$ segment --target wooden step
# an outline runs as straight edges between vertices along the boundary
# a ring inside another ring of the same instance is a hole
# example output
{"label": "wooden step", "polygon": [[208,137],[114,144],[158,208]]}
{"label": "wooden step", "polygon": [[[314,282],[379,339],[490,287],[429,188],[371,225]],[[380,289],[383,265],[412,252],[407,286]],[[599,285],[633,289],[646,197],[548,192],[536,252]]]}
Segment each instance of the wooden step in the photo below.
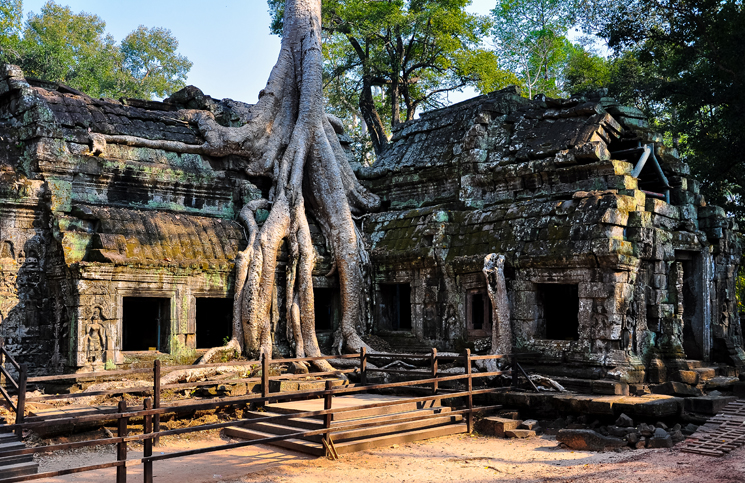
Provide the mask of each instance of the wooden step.
{"label": "wooden step", "polygon": [[[378,407],[346,411],[335,415],[337,421],[392,414],[431,408],[440,407],[440,400],[415,403],[407,402],[403,399],[394,396],[374,395],[365,395],[335,397],[331,406],[336,409],[387,402],[395,403],[399,398],[403,401],[398,404],[394,404]],[[286,414],[309,411],[323,410],[323,400],[308,400],[285,403],[270,404],[265,406],[267,411]],[[322,420],[322,415],[317,418]]]}
{"label": "wooden step", "polygon": [[[389,434],[380,435],[357,440],[334,443],[339,454],[350,453],[379,447],[405,443],[467,432],[467,427],[464,422],[452,424],[444,423],[444,425],[406,431],[399,431]],[[325,452],[323,446],[319,443],[296,438],[274,442],[269,444],[317,456],[323,456]],[[275,434],[258,430],[238,427],[227,427],[224,435],[235,438],[253,440],[277,436]]]}
{"label": "wooden step", "polygon": [[[355,419],[355,422],[372,422],[379,419],[386,422],[391,422],[400,419],[406,419],[415,416],[420,415],[424,416],[437,413],[442,414],[449,413],[452,408],[445,406],[440,406],[427,409],[421,409],[413,411],[407,411],[382,415],[374,415]],[[278,424],[291,427],[310,430],[323,428],[324,423],[322,417],[317,418],[293,418],[275,422],[270,424]],[[246,416],[259,418],[264,417],[279,416],[286,413],[249,411]],[[332,426],[337,425],[344,425],[349,423],[348,419],[332,421]],[[246,426],[251,425],[251,423],[247,423]]]}
{"label": "wooden step", "polygon": [[0,474],[2,474],[2,468],[8,465],[33,461],[33,454],[26,454],[24,455],[4,456],[0,455]]}
{"label": "wooden step", "polygon": [[30,475],[38,473],[38,463],[34,462],[24,462],[0,467],[0,478],[7,478]]}
{"label": "wooden step", "polygon": [[3,433],[1,434],[0,435],[0,444],[11,442],[19,441],[19,437],[13,433]]}
{"label": "wooden step", "polygon": [[0,457],[5,452],[14,450],[23,449],[26,447],[25,444],[17,440],[12,441],[0,443]]}
{"label": "wooden step", "polygon": [[423,429],[370,438],[356,441],[335,444],[336,449],[338,454],[345,454],[380,447],[406,443],[467,432],[467,427],[465,423],[458,423],[432,428]]}
{"label": "wooden step", "polygon": [[332,433],[332,439],[337,444],[375,437],[391,435],[432,428],[432,429],[447,425],[459,423],[463,421],[462,415],[447,415],[439,418],[435,418],[425,419],[417,421],[401,422],[366,428],[353,429],[336,433]]}
{"label": "wooden step", "polygon": [[[343,422],[342,426],[351,423],[369,423],[378,422],[377,426],[347,430],[336,433],[332,433],[332,437],[335,442],[342,442],[383,435],[450,424],[462,421],[462,415],[443,415],[442,417],[423,419],[417,421],[399,422],[390,418],[380,417]],[[284,421],[275,423],[261,422],[253,424],[249,423],[241,426],[245,428],[275,435],[284,435],[296,433],[308,429],[318,429],[322,428],[322,423],[314,428],[304,428],[295,426],[293,421]],[[311,435],[301,439],[320,443],[323,435]],[[408,417],[416,416],[420,411],[410,413],[402,413]],[[430,415],[431,411],[424,411],[426,415]]]}
{"label": "wooden step", "polygon": [[[317,456],[324,456],[325,450],[321,444],[303,440],[291,438],[286,440],[278,441],[269,444],[292,450]],[[224,434],[229,437],[250,440],[262,439],[276,436],[275,434],[267,433],[257,430],[238,427],[228,427],[224,429]]]}

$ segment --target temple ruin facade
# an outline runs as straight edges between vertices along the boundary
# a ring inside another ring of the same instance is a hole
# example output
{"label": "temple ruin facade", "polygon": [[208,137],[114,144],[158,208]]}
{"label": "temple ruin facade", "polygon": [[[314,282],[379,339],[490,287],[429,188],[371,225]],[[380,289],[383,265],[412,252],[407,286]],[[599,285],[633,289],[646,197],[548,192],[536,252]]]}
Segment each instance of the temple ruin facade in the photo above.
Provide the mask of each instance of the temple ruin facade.
{"label": "temple ruin facade", "polygon": [[[425,114],[396,128],[388,147],[372,167],[356,166],[359,181],[383,200],[381,211],[360,216],[357,222],[369,252],[367,317],[359,322],[359,332],[378,336],[398,350],[490,351],[493,311],[482,268],[490,253],[504,255],[514,351],[533,354],[532,365],[548,374],[631,382],[664,381],[668,370],[686,359],[709,361],[745,369],[745,353],[736,297],[736,280],[742,252],[737,224],[721,208],[708,205],[687,165],[653,133],[642,113],[599,93],[565,99],[524,99],[512,87]],[[222,345],[232,332],[234,260],[247,241],[237,213],[249,201],[270,197],[268,180],[245,173],[245,160],[238,156],[212,157],[199,153],[200,131],[178,114],[181,109],[209,110],[223,126],[240,126],[250,115],[250,105],[230,100],[214,100],[191,86],[162,101],[94,99],[69,87],[27,78],[14,66],[1,66],[0,81],[0,332],[8,349],[36,372],[62,372],[122,365],[142,351],[174,352],[180,348],[205,349]],[[324,351],[332,351],[333,332],[341,319],[338,286],[325,240],[311,215],[311,232],[319,260],[313,276],[317,332]],[[286,355],[292,351],[285,321],[283,283],[278,283],[271,313],[275,353]],[[276,278],[283,282],[286,268],[280,263]],[[349,147],[352,140],[338,131],[342,145]],[[181,148],[168,149],[166,140]]]}

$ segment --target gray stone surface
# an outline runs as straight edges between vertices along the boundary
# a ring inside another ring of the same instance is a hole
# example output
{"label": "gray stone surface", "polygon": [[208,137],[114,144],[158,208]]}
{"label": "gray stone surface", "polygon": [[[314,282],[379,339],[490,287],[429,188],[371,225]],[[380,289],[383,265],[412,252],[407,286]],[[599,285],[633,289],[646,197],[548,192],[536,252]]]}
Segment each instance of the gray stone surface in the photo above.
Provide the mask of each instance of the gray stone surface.
{"label": "gray stone surface", "polygon": [[557,441],[564,444],[570,448],[578,450],[599,451],[607,451],[622,447],[626,444],[622,439],[613,437],[604,436],[592,430],[585,430],[577,429],[575,430],[565,429],[558,432],[556,436]]}

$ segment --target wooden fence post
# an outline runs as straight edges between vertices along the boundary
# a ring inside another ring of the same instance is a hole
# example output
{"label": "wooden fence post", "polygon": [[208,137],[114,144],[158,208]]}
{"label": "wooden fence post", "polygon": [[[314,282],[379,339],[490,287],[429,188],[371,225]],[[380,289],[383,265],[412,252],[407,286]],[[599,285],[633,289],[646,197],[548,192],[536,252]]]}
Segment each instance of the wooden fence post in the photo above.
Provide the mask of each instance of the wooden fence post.
{"label": "wooden fence post", "polygon": [[362,347],[360,353],[360,381],[363,386],[367,384],[366,369],[367,362],[367,358],[366,347]]}
{"label": "wooden fence post", "polygon": [[[147,460],[144,464],[144,469],[143,473],[144,477],[144,483],[153,483],[153,472],[152,468],[153,462]],[[143,429],[143,434],[153,433],[153,417],[149,415],[144,416]],[[151,457],[153,453],[153,438],[149,438],[144,441],[143,457]],[[146,398],[144,402],[144,409],[149,410],[153,408],[153,402],[151,398]]]}
{"label": "wooden fence post", "polygon": [[[158,409],[161,407],[161,361],[157,359],[154,361],[153,374],[153,408]],[[160,414],[153,416],[153,429],[156,433],[160,431]],[[155,446],[159,446],[159,437],[157,437],[152,441]]]}
{"label": "wooden fence post", "polygon": [[[437,349],[433,347],[431,355],[431,372],[432,378],[438,378],[438,366]],[[438,391],[438,381],[434,381],[432,385],[433,385],[433,395],[436,395]]]}
{"label": "wooden fence post", "polygon": [[[117,437],[127,437],[127,432],[128,418],[123,418],[120,413],[118,417],[118,428]],[[121,442],[117,444],[117,461],[127,461],[127,442]],[[127,473],[126,464],[121,466],[117,466],[117,472],[116,483],[126,483],[127,477]],[[123,399],[119,401],[118,408],[118,412],[122,413],[126,412],[127,408],[126,402]]]}
{"label": "wooden fence post", "polygon": [[[0,367],[4,367],[5,362],[4,349],[4,339],[1,335],[0,338]],[[6,383],[4,373],[3,375],[0,371],[0,385],[4,386]]]}
{"label": "wooden fence post", "polygon": [[[26,363],[20,365],[18,385],[18,395],[16,409],[16,424],[23,424],[25,417],[25,405],[28,371]],[[20,437],[22,437],[22,429],[18,428],[15,433]]]}
{"label": "wooden fence post", "polygon": [[466,376],[467,374],[467,392],[468,390],[467,403],[468,409],[469,411],[467,417],[467,429],[469,434],[473,431],[473,397],[472,393],[473,389],[473,383],[471,363],[471,353],[470,349],[465,349],[464,357]]}
{"label": "wooden fence post", "polygon": [[262,353],[261,360],[262,368],[261,385],[262,397],[265,398],[269,395],[269,369],[270,365],[268,356],[264,353]]}
{"label": "wooden fence post", "polygon": [[[324,410],[328,410],[332,409],[332,402],[333,394],[324,394]],[[330,432],[326,432],[323,437],[326,440],[325,449],[326,456],[329,457],[329,449],[332,443],[331,440]],[[330,429],[333,418],[333,414],[326,414],[324,417],[324,429]],[[326,391],[331,391],[333,388],[333,381],[327,380],[325,385]]]}

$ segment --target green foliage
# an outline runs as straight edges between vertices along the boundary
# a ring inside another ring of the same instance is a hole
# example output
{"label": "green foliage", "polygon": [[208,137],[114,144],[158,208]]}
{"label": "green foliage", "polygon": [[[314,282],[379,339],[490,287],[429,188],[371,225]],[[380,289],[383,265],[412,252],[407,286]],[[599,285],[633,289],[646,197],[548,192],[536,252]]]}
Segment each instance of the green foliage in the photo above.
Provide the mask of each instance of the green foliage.
{"label": "green foliage", "polygon": [[104,370],[114,370],[116,369],[116,365],[113,360],[109,359],[107,361],[104,366]]}
{"label": "green foliage", "polygon": [[168,29],[160,28],[150,28],[140,25],[137,29],[125,37],[119,48],[121,66],[116,73],[120,84],[119,89],[123,92],[127,92],[130,97],[149,98],[153,96],[164,97],[175,91],[184,87],[187,74],[193,64],[185,57],[177,53],[178,42]]}
{"label": "green foliage", "polygon": [[[472,0],[397,0],[372,2],[367,0],[323,0],[325,92],[331,111],[345,120],[363,163],[367,163],[370,151],[382,149],[392,128],[403,121],[413,119],[420,110],[441,107],[447,102],[447,94],[471,85],[483,91],[502,87],[512,77],[499,70],[494,53],[482,47],[481,42],[491,27],[488,18],[468,13],[465,8]],[[268,0],[274,34],[281,34],[284,0]]]}
{"label": "green foliage", "polygon": [[100,17],[85,12],[75,13],[68,7],[49,1],[42,7],[39,14],[31,13],[22,29],[20,23],[20,0],[13,1],[4,0],[0,10],[0,46],[9,46],[0,52],[0,61],[18,64],[27,76],[61,83],[83,91],[94,97],[135,97],[144,98],[163,97],[185,86],[186,76],[192,64],[188,59],[176,53],[178,42],[167,29],[139,27],[117,45],[112,36],[106,33],[106,24]]}
{"label": "green foliage", "polygon": [[172,335],[171,340],[170,349],[170,358],[178,365],[190,365],[194,363],[197,358],[197,353],[196,349],[190,348],[181,343],[178,337]]}
{"label": "green foliage", "polygon": [[565,80],[564,89],[571,93],[577,93],[595,90],[608,86],[611,82],[612,63],[600,56],[577,45],[573,45],[570,49],[567,62],[563,73]]}
{"label": "green foliage", "polygon": [[518,79],[523,92],[532,98],[537,92],[552,96],[559,96],[563,91],[562,73],[574,49],[566,37],[568,31],[575,21],[577,8],[573,2],[564,0],[501,0],[492,11],[494,22],[493,32],[497,56],[502,68],[513,73]]}
{"label": "green foliage", "polygon": [[682,139],[687,138],[685,158],[700,181],[708,201],[723,206],[741,220],[745,219],[745,166],[739,159],[745,149],[745,61],[745,13],[742,2],[705,0],[636,0],[621,3],[604,2],[599,32],[625,63],[623,67],[630,76],[623,80],[626,95],[631,94],[650,107],[649,112],[656,116],[658,127],[670,133],[674,145],[679,146]]}
{"label": "green foliage", "polygon": [[22,5],[21,0],[0,0],[0,60],[8,53],[16,50],[19,37],[22,27]]}
{"label": "green foliage", "polygon": [[738,309],[738,313],[742,314],[745,310],[745,264],[741,262],[740,269],[739,269],[736,281],[736,294]]}

